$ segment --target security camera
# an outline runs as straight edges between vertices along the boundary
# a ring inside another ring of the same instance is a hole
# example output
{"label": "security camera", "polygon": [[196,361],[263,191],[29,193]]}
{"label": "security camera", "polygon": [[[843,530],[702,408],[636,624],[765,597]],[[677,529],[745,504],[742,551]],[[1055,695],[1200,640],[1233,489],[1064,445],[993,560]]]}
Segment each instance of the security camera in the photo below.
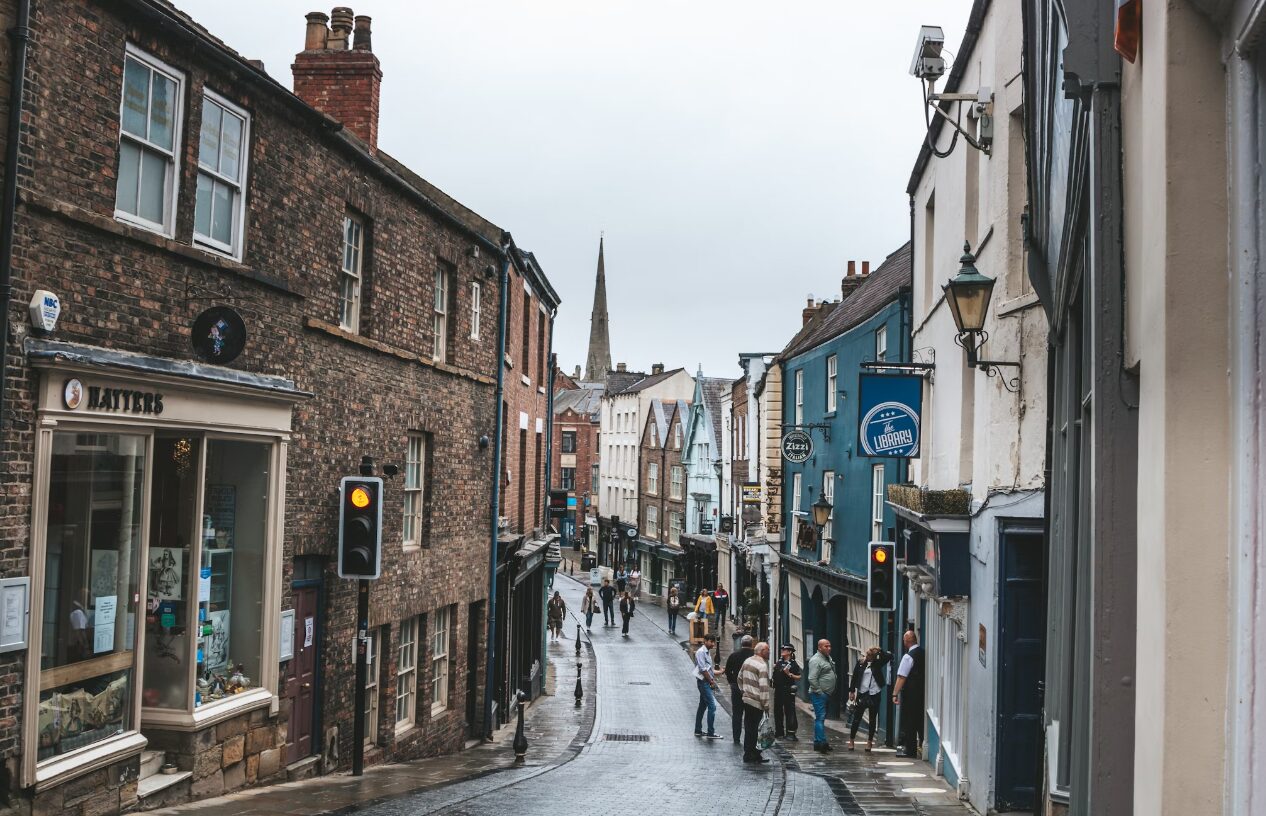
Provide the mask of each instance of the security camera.
{"label": "security camera", "polygon": [[934,81],[945,73],[945,62],[941,55],[945,39],[943,30],[937,26],[922,26],[917,39],[916,48],[910,69],[910,74],[922,80]]}

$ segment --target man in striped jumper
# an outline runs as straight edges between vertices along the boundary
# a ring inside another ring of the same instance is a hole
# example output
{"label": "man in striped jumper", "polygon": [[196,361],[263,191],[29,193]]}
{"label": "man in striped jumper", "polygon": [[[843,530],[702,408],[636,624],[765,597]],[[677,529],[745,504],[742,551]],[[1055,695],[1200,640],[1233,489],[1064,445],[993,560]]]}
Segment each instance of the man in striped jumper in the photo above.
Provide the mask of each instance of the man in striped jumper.
{"label": "man in striped jumper", "polygon": [[768,643],[760,642],[754,648],[754,654],[743,663],[739,673],[739,686],[742,694],[744,725],[743,739],[744,749],[743,762],[748,763],[769,763],[768,759],[763,757],[757,747],[757,732],[761,719],[770,709],[770,689],[768,659],[770,651]]}

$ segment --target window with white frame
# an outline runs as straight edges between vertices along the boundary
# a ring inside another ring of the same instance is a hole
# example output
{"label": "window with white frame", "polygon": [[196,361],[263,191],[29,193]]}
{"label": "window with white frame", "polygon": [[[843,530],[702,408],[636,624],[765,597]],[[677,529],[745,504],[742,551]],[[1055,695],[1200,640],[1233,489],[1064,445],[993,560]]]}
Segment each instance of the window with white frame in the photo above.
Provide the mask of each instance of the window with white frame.
{"label": "window with white frame", "polygon": [[801,503],[802,473],[794,473],[792,479],[792,512],[798,514],[801,510]]}
{"label": "window with white frame", "polygon": [[176,172],[183,93],[184,75],[152,57],[128,45],[123,72],[123,93],[120,112],[119,164],[116,182],[115,214],[117,218],[171,236],[174,231],[177,176]]}
{"label": "window with white frame", "polygon": [[669,511],[668,515],[669,521],[669,529],[670,541],[677,541],[683,532],[682,515],[680,511]]}
{"label": "window with white frame", "polygon": [[561,470],[561,482],[560,486],[562,490],[571,491],[575,489],[575,468],[569,467],[563,467]]}
{"label": "window with white frame", "polygon": [[561,432],[561,453],[575,453],[577,437],[576,431],[572,430],[565,430]]}
{"label": "window with white frame", "polygon": [[882,362],[886,360],[887,340],[886,326],[882,326],[875,332],[875,359]]}
{"label": "window with white frame", "polygon": [[410,433],[408,437],[405,461],[403,542],[405,547],[421,546],[423,533],[423,510],[425,494],[426,436],[420,433]]}
{"label": "window with white frame", "polygon": [[452,606],[435,610],[431,636],[431,661],[432,679],[431,714],[435,715],[448,707],[449,692],[450,657],[449,652],[451,640],[452,614]]}
{"label": "window with white frame", "polygon": [[646,530],[649,537],[658,538],[660,530],[659,521],[659,507],[652,505],[648,505],[646,511]]}
{"label": "window with white frame", "polygon": [[803,417],[803,370],[797,370],[794,375],[795,405],[794,419],[797,426],[802,425],[804,420]]}
{"label": "window with white frame", "polygon": [[403,731],[413,726],[415,718],[417,637],[418,633],[418,619],[413,618],[401,621],[397,654],[396,731]]}
{"label": "window with white frame", "polygon": [[361,304],[363,255],[365,223],[358,217],[348,213],[344,217],[343,232],[343,249],[340,291],[340,328],[353,333],[358,333]]}
{"label": "window with white frame", "polygon": [[376,630],[368,633],[367,652],[367,669],[365,689],[365,745],[370,746],[377,744],[378,732],[379,698],[379,675],[381,663],[379,651],[383,641],[380,631]]}
{"label": "window with white frame", "polygon": [[194,241],[235,257],[241,258],[245,208],[244,190],[249,152],[249,116],[246,111],[205,89],[200,130],[194,225]]}
{"label": "window with white frame", "polygon": [[446,361],[447,355],[449,276],[449,270],[442,265],[435,270],[434,277],[433,324],[433,359],[437,361]]}
{"label": "window with white frame", "polygon": [[833,412],[837,411],[837,355],[832,355],[827,358],[826,365],[827,370],[826,383],[826,412]]}
{"label": "window with white frame", "polygon": [[647,492],[652,495],[657,495],[659,488],[659,464],[652,462],[648,463],[647,474]]}
{"label": "window with white frame", "polygon": [[831,558],[831,549],[834,542],[833,528],[834,508],[834,495],[835,473],[831,471],[825,471],[823,475],[822,490],[822,497],[833,505],[827,521],[822,530],[821,558],[829,562]]}
{"label": "window with white frame", "polygon": [[481,301],[481,284],[477,282],[472,282],[471,287],[471,330],[470,339],[479,340],[480,334],[481,310],[482,306]]}
{"label": "window with white frame", "polygon": [[675,449],[680,450],[683,443],[683,432],[681,424],[679,423],[675,425],[674,432],[674,445]]}
{"label": "window with white frame", "polygon": [[873,465],[872,474],[872,525],[871,540],[876,541],[883,540],[884,532],[885,480],[885,468],[883,464]]}
{"label": "window with white frame", "polygon": [[684,471],[682,467],[674,465],[671,469],[671,480],[670,497],[674,499],[682,499],[684,492]]}
{"label": "window with white frame", "polygon": [[650,447],[654,448],[658,446],[657,431],[657,427],[652,421],[650,428],[649,441]]}

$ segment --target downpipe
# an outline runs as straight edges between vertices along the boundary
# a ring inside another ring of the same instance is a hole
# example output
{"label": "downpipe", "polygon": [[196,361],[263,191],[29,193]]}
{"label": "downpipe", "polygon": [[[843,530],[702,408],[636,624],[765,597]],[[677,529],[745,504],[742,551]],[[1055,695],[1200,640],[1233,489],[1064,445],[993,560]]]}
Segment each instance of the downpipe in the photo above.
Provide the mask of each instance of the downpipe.
{"label": "downpipe", "polygon": [[499,289],[499,304],[495,399],[496,415],[493,464],[491,482],[492,492],[490,509],[489,592],[485,678],[485,693],[483,719],[485,740],[491,740],[494,730],[492,719],[495,670],[497,656],[496,643],[497,572],[501,475],[502,469],[504,417],[504,368],[508,309],[507,296],[510,253],[508,235],[503,235]]}

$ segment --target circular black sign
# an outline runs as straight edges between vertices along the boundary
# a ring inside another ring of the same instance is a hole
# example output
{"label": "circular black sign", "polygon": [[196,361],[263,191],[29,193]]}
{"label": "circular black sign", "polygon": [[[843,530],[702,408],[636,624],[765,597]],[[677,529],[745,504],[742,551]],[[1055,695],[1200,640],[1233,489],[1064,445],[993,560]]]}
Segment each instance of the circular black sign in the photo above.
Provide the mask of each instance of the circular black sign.
{"label": "circular black sign", "polygon": [[247,337],[244,321],[237,312],[226,306],[216,306],[202,312],[196,319],[192,328],[191,340],[195,353],[203,360],[210,363],[227,364],[237,358],[244,348]]}
{"label": "circular black sign", "polygon": [[791,430],[784,434],[781,441],[782,457],[791,463],[804,463],[813,453],[813,443],[811,437],[807,432],[799,430]]}

